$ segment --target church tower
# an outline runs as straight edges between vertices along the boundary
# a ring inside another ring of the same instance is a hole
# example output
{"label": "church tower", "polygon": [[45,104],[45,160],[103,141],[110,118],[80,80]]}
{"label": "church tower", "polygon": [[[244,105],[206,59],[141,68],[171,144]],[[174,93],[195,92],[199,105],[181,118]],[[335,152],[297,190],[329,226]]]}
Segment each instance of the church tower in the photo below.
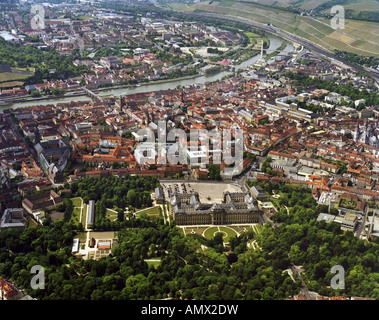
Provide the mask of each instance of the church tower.
{"label": "church tower", "polygon": [[359,120],[357,120],[357,122],[355,132],[355,142],[358,143],[359,141]]}
{"label": "church tower", "polygon": [[369,136],[368,119],[366,118],[365,120],[363,134],[363,139],[362,139],[365,144],[368,144]]}

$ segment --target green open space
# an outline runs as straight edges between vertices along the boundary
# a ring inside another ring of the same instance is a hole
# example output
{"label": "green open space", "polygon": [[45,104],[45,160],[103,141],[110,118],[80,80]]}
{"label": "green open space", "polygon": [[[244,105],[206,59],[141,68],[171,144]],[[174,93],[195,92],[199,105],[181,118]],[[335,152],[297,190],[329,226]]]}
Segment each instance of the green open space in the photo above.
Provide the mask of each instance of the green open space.
{"label": "green open space", "polygon": [[5,72],[0,72],[0,82],[6,81],[10,81],[24,79],[29,77],[30,75],[21,74],[17,73]]}
{"label": "green open space", "polygon": [[83,205],[83,201],[82,198],[78,197],[74,198],[71,199],[71,200],[73,204],[74,207],[81,207]]}
{"label": "green open space", "polygon": [[248,37],[251,38],[252,37],[256,38],[260,38],[261,36],[252,32],[245,32],[247,33],[243,33]]}
{"label": "green open space", "polygon": [[159,257],[155,258],[147,259],[143,260],[150,266],[151,265],[155,267],[153,268],[157,268],[161,263],[161,258]]}
{"label": "green open space", "polygon": [[[155,206],[157,207],[149,208],[147,209],[136,213],[138,217],[139,216],[143,213],[143,214],[147,214],[150,217],[155,218],[159,218],[160,211],[159,206]],[[163,212],[162,213],[163,215]]]}
{"label": "green open space", "polygon": [[237,232],[239,234],[246,232],[250,230],[254,230],[252,229],[252,225],[242,225],[240,226],[233,226],[229,228],[231,228]]}
{"label": "green open space", "polygon": [[203,236],[208,239],[212,239],[218,232],[223,233],[224,237],[224,242],[228,242],[230,237],[232,236],[234,237],[248,231],[252,231],[256,234],[260,234],[262,226],[257,224],[253,224],[249,225],[245,224],[243,225],[217,226],[193,226],[189,227],[183,226],[181,228],[186,236],[187,235],[195,234],[198,235]]}
{"label": "green open space", "polygon": [[110,221],[114,221],[113,220],[117,219],[118,215],[116,210],[115,209],[111,209],[107,208],[106,211],[106,217],[109,218]]}
{"label": "green open space", "polygon": [[237,234],[235,230],[234,231],[231,227],[219,226],[221,227],[214,226],[216,227],[210,227],[204,231],[204,237],[207,239],[212,239],[218,233],[222,233],[223,235],[223,239],[224,243],[227,243],[228,242],[230,237],[234,237],[238,235]]}
{"label": "green open space", "polygon": [[232,7],[234,3],[233,1],[222,1],[218,3],[219,6],[230,7]]}
{"label": "green open space", "polygon": [[87,216],[87,212],[88,208],[87,210],[88,205],[86,204],[84,204],[83,209],[82,220],[82,224],[84,228],[86,226]]}
{"label": "green open space", "polygon": [[70,221],[74,223],[74,224],[78,224],[80,221],[81,208],[75,207],[74,207],[71,217]]}
{"label": "green open space", "polygon": [[184,227],[182,228],[184,233],[187,235],[188,234],[192,234],[203,235],[204,231],[209,227],[203,227],[199,226],[201,227]]}

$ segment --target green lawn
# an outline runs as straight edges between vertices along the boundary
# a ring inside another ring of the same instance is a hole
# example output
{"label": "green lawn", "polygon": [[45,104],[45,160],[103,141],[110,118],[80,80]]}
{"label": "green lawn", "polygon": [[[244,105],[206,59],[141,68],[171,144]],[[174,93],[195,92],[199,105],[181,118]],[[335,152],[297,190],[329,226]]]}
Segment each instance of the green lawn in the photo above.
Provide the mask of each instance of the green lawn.
{"label": "green lawn", "polygon": [[70,222],[74,222],[72,223],[77,224],[81,221],[80,220],[81,209],[77,207],[74,207],[71,217]]}
{"label": "green lawn", "polygon": [[82,199],[83,198],[78,197],[70,199],[72,201],[74,208],[71,217],[70,221],[76,224],[78,224],[80,221],[80,217],[82,210],[81,211],[82,206],[84,206],[83,210],[82,225],[85,226],[84,222],[83,224],[83,219],[85,223],[86,217],[86,212],[87,214],[86,208],[87,208]]}
{"label": "green lawn", "polygon": [[227,243],[228,242],[230,237],[235,236],[238,234],[232,229],[233,228],[221,226],[219,227],[211,227],[207,229],[204,233],[204,237],[208,239],[212,239],[218,233],[222,233],[223,235],[223,239],[224,243]]}
{"label": "green lawn", "polygon": [[234,3],[233,1],[223,1],[218,4],[220,6],[228,7],[232,7]]}
{"label": "green lawn", "polygon": [[0,75],[0,81],[6,81],[21,80],[29,77],[30,75],[21,74],[15,73],[5,72],[1,72]]}
{"label": "green lawn", "polygon": [[108,209],[107,207],[106,212],[106,217],[109,218],[110,221],[112,221],[116,219],[117,219],[118,215],[116,211],[115,213],[116,210],[112,209]]}
{"label": "green lawn", "polygon": [[[152,208],[151,208],[138,212],[137,215],[138,216],[142,213],[144,213],[153,218],[159,218],[159,214],[160,212],[159,208],[161,207],[157,206]],[[163,212],[162,213],[163,215]]]}
{"label": "green lawn", "polygon": [[253,230],[254,231],[250,225],[243,225],[239,226],[234,226],[232,227],[233,229],[234,230],[240,234],[250,230]]}
{"label": "green lawn", "polygon": [[202,235],[203,233],[208,227],[184,227],[182,228],[185,234],[195,234]]}
{"label": "green lawn", "polygon": [[81,207],[83,205],[83,201],[82,198],[78,197],[74,198],[71,199],[71,200],[73,204],[74,207]]}
{"label": "green lawn", "polygon": [[245,32],[247,33],[244,33],[247,37],[252,38],[250,37],[255,37],[260,38],[261,36],[252,32]]}
{"label": "green lawn", "polygon": [[153,268],[157,268],[161,263],[161,258],[159,257],[155,258],[147,259],[143,260],[150,266],[151,265],[155,267]]}
{"label": "green lawn", "polygon": [[85,204],[84,203],[83,209],[82,220],[82,224],[84,228],[86,227],[87,211],[87,206],[89,205]]}

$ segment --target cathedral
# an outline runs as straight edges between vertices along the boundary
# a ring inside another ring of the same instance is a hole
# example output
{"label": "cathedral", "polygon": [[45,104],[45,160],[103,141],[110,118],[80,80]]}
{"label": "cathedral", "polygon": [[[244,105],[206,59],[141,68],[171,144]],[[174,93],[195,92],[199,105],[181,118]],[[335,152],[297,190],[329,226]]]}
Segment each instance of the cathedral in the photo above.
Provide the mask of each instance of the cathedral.
{"label": "cathedral", "polygon": [[361,127],[360,128],[358,120],[356,127],[354,137],[356,143],[363,143],[371,146],[377,148],[379,148],[379,141],[377,135],[376,126],[378,125],[374,124],[369,124],[367,118],[364,123],[363,127]]}

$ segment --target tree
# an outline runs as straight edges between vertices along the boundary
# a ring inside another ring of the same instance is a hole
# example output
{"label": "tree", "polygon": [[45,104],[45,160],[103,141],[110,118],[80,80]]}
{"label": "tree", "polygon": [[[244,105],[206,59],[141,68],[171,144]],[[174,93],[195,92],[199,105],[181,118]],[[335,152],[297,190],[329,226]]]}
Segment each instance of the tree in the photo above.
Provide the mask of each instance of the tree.
{"label": "tree", "polygon": [[230,264],[234,263],[238,261],[238,255],[235,253],[232,252],[228,254],[227,257],[229,264]]}
{"label": "tree", "polygon": [[270,164],[272,161],[271,157],[269,157],[262,163],[261,168],[261,170],[266,173],[271,173],[271,166]]}
{"label": "tree", "polygon": [[213,180],[221,180],[220,167],[213,164],[210,164],[208,168],[209,176],[210,179]]}
{"label": "tree", "polygon": [[40,97],[41,95],[42,94],[38,91],[33,91],[35,92],[31,92],[30,96],[33,97]]}
{"label": "tree", "polygon": [[138,207],[138,202],[139,202],[137,198],[137,194],[135,190],[134,189],[130,189],[127,194],[127,202],[134,207]]}

